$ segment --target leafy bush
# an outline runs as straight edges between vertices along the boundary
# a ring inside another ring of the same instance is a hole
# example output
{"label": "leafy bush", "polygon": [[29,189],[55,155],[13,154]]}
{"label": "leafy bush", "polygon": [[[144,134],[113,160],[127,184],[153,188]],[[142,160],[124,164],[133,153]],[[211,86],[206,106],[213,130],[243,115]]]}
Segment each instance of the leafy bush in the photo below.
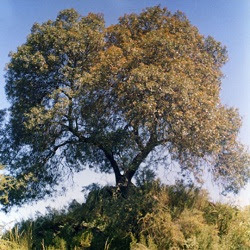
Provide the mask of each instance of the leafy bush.
{"label": "leafy bush", "polygon": [[79,249],[130,249],[139,250],[148,249],[152,250],[157,249],[220,249],[224,250],[231,249],[250,249],[250,207],[242,211],[230,205],[209,202],[206,192],[191,186],[186,186],[181,183],[171,186],[164,185],[157,181],[145,183],[137,187],[131,187],[125,198],[115,187],[100,187],[96,185],[92,186],[83,205],[73,201],[68,208],[60,211],[49,209],[45,216],[39,216],[35,219],[21,222],[12,230],[2,237],[0,250],[17,249],[46,249],[50,250]]}
{"label": "leafy bush", "polygon": [[32,240],[31,227],[27,228],[25,229],[27,230],[21,230],[17,227],[19,226],[17,224],[13,229],[3,235],[0,239],[0,250],[27,250],[32,248]]}

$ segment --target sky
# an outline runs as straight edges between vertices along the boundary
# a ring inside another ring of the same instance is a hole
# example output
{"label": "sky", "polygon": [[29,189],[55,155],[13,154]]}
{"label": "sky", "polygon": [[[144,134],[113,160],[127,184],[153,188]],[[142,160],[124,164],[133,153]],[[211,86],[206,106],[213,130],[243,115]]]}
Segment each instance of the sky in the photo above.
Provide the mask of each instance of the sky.
{"label": "sky", "polygon": [[[222,68],[225,75],[222,81],[221,99],[223,104],[238,108],[243,120],[243,123],[240,134],[240,140],[250,148],[250,14],[250,0],[244,0],[239,1],[233,0],[167,0],[163,1],[145,0],[47,0],[40,1],[28,0],[1,0],[0,13],[0,109],[5,108],[9,105],[6,99],[4,91],[5,82],[4,77],[4,69],[9,60],[8,55],[10,51],[16,51],[17,47],[25,42],[32,26],[36,22],[41,23],[50,19],[54,20],[60,10],[68,8],[75,8],[82,16],[86,15],[90,12],[99,13],[103,13],[107,26],[111,24],[117,23],[118,18],[126,13],[138,13],[147,7],[158,5],[162,7],[166,7],[173,12],[179,10],[185,13],[192,24],[198,28],[201,34],[206,36],[210,35],[227,47],[229,58],[229,62]],[[0,212],[0,223],[10,223],[11,221],[33,215],[35,210],[44,212],[47,205],[62,207],[69,199],[82,197],[81,186],[89,184],[97,181],[105,184],[111,181],[110,177],[97,175],[90,171],[86,171],[76,177],[76,187],[71,189],[63,198],[59,198],[45,202],[40,202],[36,205],[30,206],[30,205],[18,210],[14,208],[11,213],[6,215]],[[238,196],[234,198],[240,205],[250,205],[250,184]],[[209,184],[212,199],[222,199],[216,188]]]}

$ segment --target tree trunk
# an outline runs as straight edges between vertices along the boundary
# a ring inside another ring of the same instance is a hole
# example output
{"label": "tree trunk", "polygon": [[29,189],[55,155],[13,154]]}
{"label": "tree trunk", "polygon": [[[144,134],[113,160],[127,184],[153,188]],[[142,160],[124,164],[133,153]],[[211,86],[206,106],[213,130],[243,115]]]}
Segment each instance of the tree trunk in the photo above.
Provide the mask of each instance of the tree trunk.
{"label": "tree trunk", "polygon": [[[129,172],[128,172],[123,175],[120,175],[118,179],[116,175],[116,189],[118,193],[120,193],[125,199],[128,195],[128,193],[132,186],[133,188],[134,186],[134,184],[132,182],[132,176],[133,178],[135,171],[133,174]],[[128,174],[129,173],[131,174]]]}

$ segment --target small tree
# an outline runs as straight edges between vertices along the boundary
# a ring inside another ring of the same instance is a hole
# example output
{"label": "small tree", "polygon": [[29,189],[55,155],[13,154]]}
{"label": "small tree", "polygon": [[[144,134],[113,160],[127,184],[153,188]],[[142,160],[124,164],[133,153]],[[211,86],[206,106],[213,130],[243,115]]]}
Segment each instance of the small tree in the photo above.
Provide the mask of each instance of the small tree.
{"label": "small tree", "polygon": [[9,119],[1,136],[1,160],[9,172],[19,183],[19,189],[12,189],[9,193],[9,205],[16,204],[29,200],[42,198],[61,182],[67,173],[82,171],[85,167],[92,167],[103,173],[115,173],[116,186],[129,187],[136,172],[148,164],[154,169],[158,161],[167,166],[169,160],[176,161],[187,175],[193,174],[198,179],[204,166],[213,172],[214,179],[224,184],[226,191],[236,191],[246,183],[249,177],[249,156],[237,140],[237,136],[241,123],[237,110],[221,105],[219,94],[222,75],[221,68],[227,60],[226,49],[212,38],[202,36],[181,12],[172,14],[166,9],[158,6],[144,10],[141,14],[133,14],[122,16],[117,24],[105,28],[103,17],[94,13],[82,18],[74,9],[61,11],[55,21],[50,20],[40,25],[35,23],[25,44],[21,45],[15,53],[11,53],[6,76],[6,93],[11,105],[9,109]]}

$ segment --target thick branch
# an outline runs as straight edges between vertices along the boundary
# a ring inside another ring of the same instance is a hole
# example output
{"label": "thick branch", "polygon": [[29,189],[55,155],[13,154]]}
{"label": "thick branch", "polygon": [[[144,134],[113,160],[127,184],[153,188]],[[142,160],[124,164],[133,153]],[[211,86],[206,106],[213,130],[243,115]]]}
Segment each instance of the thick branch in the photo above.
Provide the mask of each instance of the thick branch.
{"label": "thick branch", "polygon": [[71,132],[83,142],[91,144],[97,147],[101,150],[102,150],[105,156],[109,161],[114,171],[116,180],[116,183],[120,183],[119,182],[122,176],[120,172],[119,166],[118,165],[113,156],[113,154],[108,151],[103,145],[98,142],[97,142],[91,138],[84,137],[84,136],[72,127],[71,126],[68,128],[70,132]]}
{"label": "thick branch", "polygon": [[147,144],[140,153],[138,153],[132,161],[129,169],[124,174],[128,181],[129,182],[131,182],[131,180],[138,169],[141,163],[145,160],[148,155],[159,143],[154,136],[151,136]]}
{"label": "thick branch", "polygon": [[113,156],[113,154],[110,154],[102,145],[98,145],[99,149],[101,149],[104,153],[106,157],[109,161],[114,171],[116,180],[116,184],[118,184],[120,181],[122,176],[120,172],[119,167]]}

